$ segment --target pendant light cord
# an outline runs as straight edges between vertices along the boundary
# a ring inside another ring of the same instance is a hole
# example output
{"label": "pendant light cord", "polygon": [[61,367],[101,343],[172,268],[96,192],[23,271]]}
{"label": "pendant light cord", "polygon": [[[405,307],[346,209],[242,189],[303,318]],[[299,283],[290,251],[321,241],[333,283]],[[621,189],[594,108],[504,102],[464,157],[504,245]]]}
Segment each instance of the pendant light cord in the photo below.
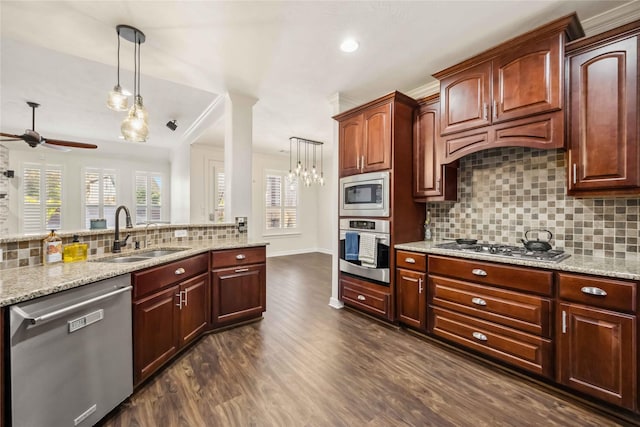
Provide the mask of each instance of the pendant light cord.
{"label": "pendant light cord", "polygon": [[136,98],[138,93],[137,88],[137,76],[138,72],[137,67],[137,47],[138,47],[137,43],[134,43],[134,107],[135,105],[135,96]]}
{"label": "pendant light cord", "polygon": [[117,85],[119,88],[120,84],[120,43],[121,45],[120,36],[120,30],[118,27],[117,32],[117,40],[118,38],[117,47]]}
{"label": "pendant light cord", "polygon": [[138,89],[138,96],[139,96],[141,91],[140,88],[140,77],[141,71],[140,50],[141,52],[140,40],[138,37],[137,33],[136,36],[138,44],[138,53],[137,51],[138,59],[138,73],[137,75],[138,81],[137,85]]}

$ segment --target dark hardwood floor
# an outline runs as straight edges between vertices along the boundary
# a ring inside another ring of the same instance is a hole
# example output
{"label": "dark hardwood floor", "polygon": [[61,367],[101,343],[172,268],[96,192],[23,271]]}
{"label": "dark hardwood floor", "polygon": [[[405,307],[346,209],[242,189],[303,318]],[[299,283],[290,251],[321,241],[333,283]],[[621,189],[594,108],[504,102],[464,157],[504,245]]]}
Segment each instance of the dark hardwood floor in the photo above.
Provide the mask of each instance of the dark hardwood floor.
{"label": "dark hardwood floor", "polygon": [[267,259],[267,310],[262,321],[206,336],[124,403],[102,424],[106,426],[186,426],[576,426],[614,426],[619,424],[578,404],[547,392],[532,384],[396,328],[388,327],[349,310],[336,310],[329,307],[331,258],[321,253]]}

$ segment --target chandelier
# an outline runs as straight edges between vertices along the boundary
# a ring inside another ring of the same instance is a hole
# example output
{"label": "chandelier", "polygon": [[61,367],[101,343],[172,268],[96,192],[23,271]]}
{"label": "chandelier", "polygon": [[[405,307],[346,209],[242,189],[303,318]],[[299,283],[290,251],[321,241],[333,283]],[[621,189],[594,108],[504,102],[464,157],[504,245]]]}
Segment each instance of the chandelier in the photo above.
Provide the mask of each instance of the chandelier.
{"label": "chandelier", "polygon": [[[288,181],[293,182],[300,179],[304,186],[309,187],[313,184],[324,186],[325,182],[323,174],[323,143],[299,137],[290,137],[290,167],[288,177]],[[296,164],[294,169],[292,162],[293,160],[293,145],[296,144]],[[318,173],[316,160],[318,147],[320,147],[320,154],[319,158],[320,168]]]}
{"label": "chandelier", "polygon": [[107,104],[110,109],[117,111],[127,111],[128,103],[127,95],[120,85],[120,37],[134,44],[134,98],[133,103],[121,125],[121,133],[125,140],[137,142],[146,142],[149,133],[148,122],[148,114],[143,104],[143,99],[140,93],[140,45],[145,42],[146,38],[143,32],[134,27],[127,25],[119,25],[116,27],[118,38],[118,57],[117,84],[109,94]]}

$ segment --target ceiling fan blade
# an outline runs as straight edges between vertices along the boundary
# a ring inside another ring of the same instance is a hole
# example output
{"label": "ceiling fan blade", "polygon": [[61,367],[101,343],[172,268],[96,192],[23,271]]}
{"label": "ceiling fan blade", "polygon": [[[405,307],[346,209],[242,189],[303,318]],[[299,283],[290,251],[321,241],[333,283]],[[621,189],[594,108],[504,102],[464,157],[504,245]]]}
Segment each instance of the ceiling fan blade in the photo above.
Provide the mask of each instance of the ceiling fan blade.
{"label": "ceiling fan blade", "polygon": [[77,148],[90,149],[96,149],[98,145],[92,144],[84,143],[69,141],[49,139],[44,139],[45,144],[67,147]]}
{"label": "ceiling fan blade", "polygon": [[40,144],[39,145],[47,148],[57,150],[57,151],[68,152],[72,150],[63,146],[55,145],[50,144],[46,142],[44,142]]}
{"label": "ceiling fan blade", "polygon": [[5,138],[0,141],[14,141],[23,140],[23,137],[19,135],[10,134],[4,133],[0,133],[0,136],[5,137]]}

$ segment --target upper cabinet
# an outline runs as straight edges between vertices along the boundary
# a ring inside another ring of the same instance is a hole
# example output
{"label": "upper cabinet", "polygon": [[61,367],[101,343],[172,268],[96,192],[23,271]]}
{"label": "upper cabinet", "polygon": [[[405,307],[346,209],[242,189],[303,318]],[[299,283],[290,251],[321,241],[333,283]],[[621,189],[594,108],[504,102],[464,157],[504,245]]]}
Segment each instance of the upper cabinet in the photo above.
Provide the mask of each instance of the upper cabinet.
{"label": "upper cabinet", "polygon": [[564,118],[562,110],[564,67],[564,46],[566,41],[584,35],[575,14],[557,20],[517,38],[508,41],[494,48],[433,75],[440,80],[441,124],[444,151],[443,162],[448,163],[468,154],[481,150],[501,146],[524,146],[538,148],[555,148],[564,147]]}
{"label": "upper cabinet", "polygon": [[398,102],[412,110],[415,105],[415,101],[407,96],[395,92],[360,107],[353,109],[334,117],[339,123],[339,137],[340,141],[339,156],[339,173],[341,177],[357,174],[392,169],[392,147],[397,133],[392,125]]}
{"label": "upper cabinet", "polygon": [[640,20],[636,22],[597,36],[575,42],[567,47],[568,89],[567,93],[568,115],[567,131],[568,141],[567,162],[568,194],[578,196],[640,194],[640,160],[638,146],[638,40],[640,32]]}

